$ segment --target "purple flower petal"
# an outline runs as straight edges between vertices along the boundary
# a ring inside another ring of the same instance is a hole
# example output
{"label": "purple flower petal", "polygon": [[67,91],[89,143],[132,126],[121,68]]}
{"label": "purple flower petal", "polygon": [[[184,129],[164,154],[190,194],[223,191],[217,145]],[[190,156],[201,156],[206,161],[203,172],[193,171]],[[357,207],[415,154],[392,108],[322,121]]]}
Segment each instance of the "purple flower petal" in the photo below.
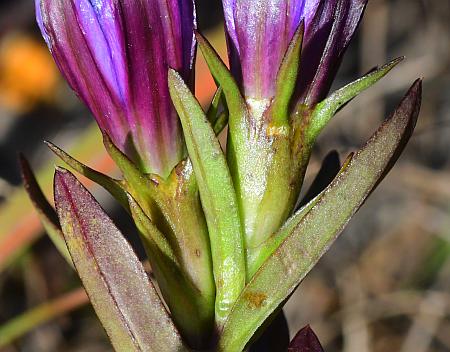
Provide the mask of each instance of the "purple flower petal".
{"label": "purple flower petal", "polygon": [[295,31],[303,18],[305,22],[305,33],[298,86],[297,99],[300,103],[314,104],[326,97],[338,69],[344,53],[361,19],[367,0],[223,0],[231,68],[246,97],[256,99],[271,99],[275,92],[275,82],[280,65]]}
{"label": "purple flower petal", "polygon": [[359,24],[368,0],[321,0],[316,12],[310,24],[305,33],[304,44],[298,91],[299,102],[311,105],[319,102],[325,98],[328,93],[341,62],[344,54]]}
{"label": "purple flower petal", "polygon": [[223,3],[230,50],[230,61],[233,72],[240,82],[246,98],[267,99],[273,97],[275,90],[275,80],[283,58],[295,32],[302,19],[305,19],[306,26],[308,26],[319,0],[224,0]]}
{"label": "purple flower petal", "polygon": [[196,44],[193,31],[196,25],[194,0],[35,0],[37,21],[59,68],[71,86],[93,113],[101,129],[105,131],[119,148],[140,165],[143,171],[157,173],[165,178],[184,155],[184,145],[177,115],[170,99],[167,83],[167,69],[171,67],[181,72],[185,80],[191,81]]}

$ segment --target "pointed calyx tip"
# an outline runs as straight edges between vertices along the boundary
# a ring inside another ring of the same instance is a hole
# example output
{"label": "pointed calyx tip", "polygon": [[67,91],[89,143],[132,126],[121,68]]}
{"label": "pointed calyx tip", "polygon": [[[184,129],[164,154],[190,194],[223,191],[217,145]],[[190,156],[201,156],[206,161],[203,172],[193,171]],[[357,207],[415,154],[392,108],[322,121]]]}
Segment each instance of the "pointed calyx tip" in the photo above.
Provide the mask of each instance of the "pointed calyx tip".
{"label": "pointed calyx tip", "polygon": [[59,166],[55,166],[55,178],[58,177],[65,175],[67,175],[71,174],[68,170],[63,167]]}

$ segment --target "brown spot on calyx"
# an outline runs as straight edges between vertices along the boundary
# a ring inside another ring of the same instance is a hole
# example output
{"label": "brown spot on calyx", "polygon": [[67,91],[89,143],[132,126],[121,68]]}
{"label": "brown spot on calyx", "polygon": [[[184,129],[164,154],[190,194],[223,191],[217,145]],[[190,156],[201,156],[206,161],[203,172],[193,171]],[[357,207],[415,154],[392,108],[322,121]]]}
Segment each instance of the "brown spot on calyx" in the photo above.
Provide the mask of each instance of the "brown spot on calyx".
{"label": "brown spot on calyx", "polygon": [[263,293],[257,292],[247,292],[249,293],[245,293],[244,298],[248,303],[249,308],[256,309],[261,308],[264,304],[267,298],[267,295]]}
{"label": "brown spot on calyx", "polygon": [[201,251],[198,249],[195,250],[195,255],[198,257],[202,256],[201,255]]}

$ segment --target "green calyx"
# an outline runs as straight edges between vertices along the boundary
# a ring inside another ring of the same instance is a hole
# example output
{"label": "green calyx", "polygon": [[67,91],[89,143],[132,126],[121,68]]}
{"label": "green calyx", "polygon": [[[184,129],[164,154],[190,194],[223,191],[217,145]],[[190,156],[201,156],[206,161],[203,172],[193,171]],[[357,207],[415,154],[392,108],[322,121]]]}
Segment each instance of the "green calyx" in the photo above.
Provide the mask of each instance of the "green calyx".
{"label": "green calyx", "polygon": [[[303,35],[303,25],[299,25],[280,69],[276,87],[276,95],[271,102],[244,100],[238,86],[225,65],[207,41],[198,34],[199,46],[214,77],[223,91],[229,113],[229,127],[227,151],[227,160],[237,197],[240,216],[244,230],[247,256],[251,256],[253,248],[257,248],[265,239],[278,229],[290,214],[297,199],[303,173],[297,160],[297,151],[292,147],[296,133],[290,122],[289,107],[297,79]],[[247,275],[247,281],[252,277]]]}

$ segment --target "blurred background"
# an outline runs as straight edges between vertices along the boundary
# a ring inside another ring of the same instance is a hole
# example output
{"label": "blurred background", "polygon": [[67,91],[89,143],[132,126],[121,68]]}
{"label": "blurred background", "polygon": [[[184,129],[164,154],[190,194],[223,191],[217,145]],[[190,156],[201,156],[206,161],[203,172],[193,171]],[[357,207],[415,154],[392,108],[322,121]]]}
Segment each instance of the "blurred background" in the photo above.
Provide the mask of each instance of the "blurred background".
{"label": "blurred background", "polygon": [[[352,102],[332,121],[318,141],[306,180],[306,189],[329,151],[336,149],[342,158],[361,146],[396,105],[412,82],[419,77],[424,77],[424,95],[421,115],[414,135],[404,154],[389,175],[366,203],[328,253],[300,286],[284,308],[293,334],[307,324],[311,324],[327,351],[362,352],[413,352],[450,351],[450,0],[371,0],[358,33],[350,47],[334,86],[338,88],[376,66],[403,54],[408,58],[386,78]],[[39,34],[34,21],[34,3],[30,0],[1,0],[0,5],[0,351],[111,351],[109,343],[87,300],[76,275],[60,256],[46,236],[22,187],[17,160],[18,151],[24,153],[30,161],[47,196],[51,198],[51,177],[57,160],[41,142],[46,138],[87,164],[110,174],[117,173],[103,149],[93,119],[62,80]],[[222,16],[219,0],[198,0],[200,27],[224,57],[226,52],[221,21]],[[132,241],[134,230],[130,222],[105,192],[85,182]],[[197,97],[207,105],[215,86],[200,57],[198,61]]]}

